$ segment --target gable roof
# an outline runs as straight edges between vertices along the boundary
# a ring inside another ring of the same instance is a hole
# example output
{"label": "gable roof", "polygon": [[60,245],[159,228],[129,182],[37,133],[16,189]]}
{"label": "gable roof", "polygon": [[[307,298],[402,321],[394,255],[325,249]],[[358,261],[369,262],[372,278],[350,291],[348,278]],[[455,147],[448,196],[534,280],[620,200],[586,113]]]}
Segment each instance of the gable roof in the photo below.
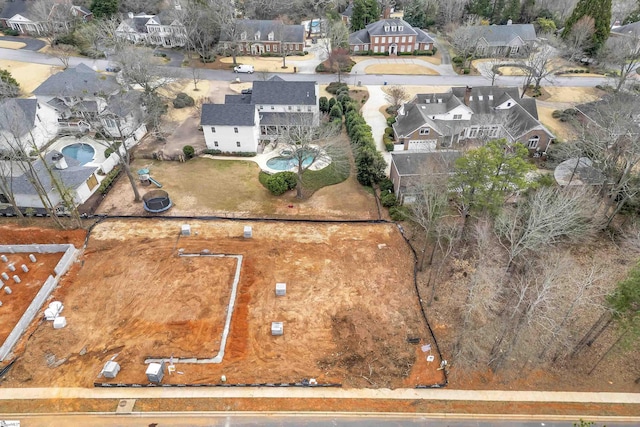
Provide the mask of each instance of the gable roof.
{"label": "gable roof", "polygon": [[251,104],[252,95],[250,94],[242,94],[238,95],[229,94],[225,95],[225,104]]}
{"label": "gable roof", "polygon": [[8,98],[0,101],[0,130],[5,130],[17,136],[22,136],[32,129],[35,124],[35,120],[37,107],[37,99]]}
{"label": "gable roof", "polygon": [[[399,18],[391,18],[389,19],[384,19],[368,24],[365,28],[370,35],[380,36],[389,35],[416,35],[417,33],[415,29],[409,24],[405,21]],[[396,31],[392,31],[391,27],[396,26]],[[389,30],[384,29],[389,26]],[[402,26],[402,30],[398,29]]]}
{"label": "gable roof", "polygon": [[439,174],[451,172],[455,161],[462,154],[458,151],[448,150],[440,150],[442,151],[424,152],[391,152],[392,161],[400,176],[423,175],[427,173],[432,173]]}
{"label": "gable roof", "polygon": [[612,29],[611,32],[623,35],[629,35],[640,34],[640,21],[636,22],[635,22],[618,27]]}
{"label": "gable roof", "polygon": [[120,88],[114,76],[103,75],[98,73],[84,64],[80,64],[73,68],[69,68],[59,73],[52,75],[33,91],[33,94],[39,96],[67,96],[88,97],[100,95],[100,94],[109,95],[117,92]]}
{"label": "gable roof", "polygon": [[[52,171],[54,175],[58,177],[66,188],[76,189],[83,183],[96,171],[96,167],[81,166],[77,160],[63,155],[67,164],[67,169],[59,170],[54,168],[52,157],[57,154],[62,154],[55,150],[45,154],[45,161]],[[37,195],[38,193],[24,173],[18,169],[12,178],[12,189],[15,194]],[[40,158],[33,162],[33,169],[37,175],[44,189],[51,191],[54,187],[45,165]]]}
{"label": "gable roof", "polygon": [[489,25],[491,26],[482,25],[476,26],[475,30],[478,38],[484,38],[487,42],[489,46],[506,46],[514,39],[518,37],[525,42],[534,42],[537,38],[534,26],[531,24],[511,24],[509,25]]}
{"label": "gable roof", "polygon": [[316,82],[310,81],[294,81],[272,80],[266,81],[253,81],[252,104],[293,105],[316,105],[317,101],[315,93]]}
{"label": "gable roof", "polygon": [[254,126],[256,111],[254,105],[240,104],[203,104],[201,115],[201,125],[212,126]]}
{"label": "gable roof", "polygon": [[[268,38],[269,33],[274,32],[274,41],[280,41],[292,43],[304,43],[305,33],[305,29],[303,25],[287,25],[278,20],[254,20],[242,19],[236,21],[236,25],[240,32],[246,32],[246,41],[255,41],[255,33],[260,32],[259,41],[269,41]],[[227,31],[222,31],[220,37],[220,41],[232,41]]]}

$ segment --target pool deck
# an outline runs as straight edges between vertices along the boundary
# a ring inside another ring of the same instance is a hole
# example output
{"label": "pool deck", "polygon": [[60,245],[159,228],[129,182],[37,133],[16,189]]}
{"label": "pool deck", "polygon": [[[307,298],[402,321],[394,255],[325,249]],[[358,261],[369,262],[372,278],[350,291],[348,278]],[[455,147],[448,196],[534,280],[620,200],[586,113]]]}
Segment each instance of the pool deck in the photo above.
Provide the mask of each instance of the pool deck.
{"label": "pool deck", "polygon": [[92,161],[85,164],[84,166],[93,167],[93,166],[98,167],[106,160],[104,154],[106,147],[92,138],[85,136],[78,138],[74,136],[67,136],[57,139],[46,151],[53,151],[53,150],[61,152],[64,147],[74,144],[87,144],[93,148],[95,153]]}
{"label": "pool deck", "polygon": [[[226,156],[218,156],[206,154],[201,156],[201,157],[219,160],[234,160],[251,161],[257,164],[261,169],[263,171],[269,174],[272,174],[280,172],[289,171],[295,172],[297,168],[293,167],[287,170],[277,170],[267,166],[267,161],[273,158],[281,156],[281,151],[286,150],[287,146],[280,146],[274,147],[270,144],[265,148],[263,153],[258,154],[254,157]],[[309,170],[320,170],[328,166],[330,163],[320,159],[315,162],[309,168]]]}

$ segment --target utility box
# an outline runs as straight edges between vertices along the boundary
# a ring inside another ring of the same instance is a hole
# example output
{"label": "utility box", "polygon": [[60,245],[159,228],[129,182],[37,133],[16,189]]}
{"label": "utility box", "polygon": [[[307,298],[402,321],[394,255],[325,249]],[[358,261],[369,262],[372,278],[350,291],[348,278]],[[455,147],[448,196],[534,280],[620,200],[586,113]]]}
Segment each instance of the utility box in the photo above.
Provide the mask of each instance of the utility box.
{"label": "utility box", "polygon": [[271,332],[273,336],[278,336],[283,335],[283,322],[272,322],[271,327]]}
{"label": "utility box", "polygon": [[191,234],[191,228],[189,224],[183,224],[181,227],[181,235],[184,236],[190,236]]}
{"label": "utility box", "polygon": [[150,363],[146,371],[146,374],[149,382],[160,384],[161,383],[164,375],[164,362],[159,363]]}
{"label": "utility box", "polygon": [[276,296],[285,296],[286,294],[286,283],[276,283],[275,290]]}
{"label": "utility box", "polygon": [[250,226],[244,226],[244,232],[243,234],[244,238],[252,238],[252,227]]}
{"label": "utility box", "polygon": [[106,362],[100,374],[106,378],[115,378],[119,372],[120,370],[120,366],[117,362],[111,361],[107,361],[109,362]]}
{"label": "utility box", "polygon": [[64,328],[67,324],[66,317],[60,316],[58,317],[56,317],[53,321],[53,328],[56,329],[60,329]]}

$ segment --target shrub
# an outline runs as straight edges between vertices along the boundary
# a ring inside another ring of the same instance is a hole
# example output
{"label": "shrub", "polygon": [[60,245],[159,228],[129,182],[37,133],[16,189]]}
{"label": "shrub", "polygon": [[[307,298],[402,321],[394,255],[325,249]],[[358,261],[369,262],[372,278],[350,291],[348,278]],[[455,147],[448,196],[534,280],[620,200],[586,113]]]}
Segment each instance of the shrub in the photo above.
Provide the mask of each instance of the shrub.
{"label": "shrub", "polygon": [[463,74],[467,75],[470,74],[470,68],[464,68],[463,70]]}
{"label": "shrub", "polygon": [[578,112],[576,109],[570,108],[569,109],[561,110],[554,110],[552,114],[552,117],[561,121],[562,122],[567,122],[572,120],[576,117]]}
{"label": "shrub", "polygon": [[271,175],[267,178],[265,183],[267,188],[272,194],[277,196],[281,195],[290,190],[296,187],[297,183],[297,175],[293,172],[282,172]]}
{"label": "shrub", "polygon": [[[416,50],[412,53],[417,56],[433,56],[435,52],[436,51],[428,50]],[[458,64],[456,62],[456,65],[460,65],[462,63]]]}
{"label": "shrub", "polygon": [[224,152],[220,150],[216,149],[206,149],[201,152],[204,154],[220,156],[224,156],[245,157],[254,157],[258,154],[255,152]]}
{"label": "shrub", "polygon": [[[122,142],[120,141],[116,141],[107,148],[105,149],[104,154],[105,158],[107,158],[119,148]],[[98,137],[99,132],[96,132],[96,139],[100,139]],[[99,135],[103,136],[101,133]],[[101,138],[104,139],[106,138]]]}
{"label": "shrub", "polygon": [[315,71],[318,72],[324,72],[326,71],[326,67],[325,67],[324,63],[320,63],[316,68]]}
{"label": "shrub", "polygon": [[173,99],[173,104],[174,108],[178,109],[186,107],[194,106],[195,102],[193,98],[187,94],[185,93],[178,93],[178,94],[174,100]]}
{"label": "shrub", "polygon": [[329,105],[329,101],[326,96],[325,98],[324,96],[319,99],[319,110],[324,113],[328,113],[330,110]]}
{"label": "shrub", "polygon": [[456,56],[451,59],[451,60],[454,64],[460,66],[464,63],[464,59],[462,57]]}
{"label": "shrub", "polygon": [[380,198],[381,204],[385,207],[389,208],[397,205],[397,201],[395,196],[393,193],[387,192],[382,194]]}
{"label": "shrub", "polygon": [[74,35],[74,33],[68,33],[70,34],[63,35],[56,38],[53,43],[55,45],[61,44],[68,45],[76,47],[80,44]]}
{"label": "shrub", "polygon": [[394,135],[394,131],[392,127],[391,126],[387,126],[389,127],[385,128],[385,133],[384,135],[389,137],[389,138],[393,139]]}
{"label": "shrub", "polygon": [[20,32],[11,28],[5,28],[1,30],[3,32],[5,36],[19,36],[20,34]]}
{"label": "shrub", "polygon": [[386,151],[389,152],[395,151],[394,150],[394,143],[393,141],[386,138],[383,138],[384,143]]}
{"label": "shrub", "polygon": [[331,108],[330,113],[330,117],[333,119],[337,119],[342,117],[343,113],[342,105],[339,103],[337,103]]}
{"label": "shrub", "polygon": [[392,116],[391,116],[386,119],[387,123],[388,127],[389,126],[393,125],[396,121],[396,117]]}
{"label": "shrub", "polygon": [[381,192],[385,192],[385,191],[389,192],[393,192],[394,190],[394,185],[392,181],[388,178],[385,177],[385,178],[380,181],[379,186]]}
{"label": "shrub", "polygon": [[408,213],[406,208],[402,206],[393,206],[389,208],[389,213],[392,220],[397,221],[401,221],[405,220],[408,216]]}
{"label": "shrub", "polygon": [[108,173],[102,181],[98,190],[102,195],[107,194],[111,186],[114,181],[119,175],[121,171],[121,166],[118,165]]}
{"label": "shrub", "polygon": [[348,86],[346,83],[332,82],[327,86],[326,91],[332,94],[337,94],[341,87],[342,88],[346,88],[348,91]]}
{"label": "shrub", "polygon": [[389,106],[385,109],[386,113],[390,115],[395,116],[399,107],[397,107],[392,105],[390,106]]}
{"label": "shrub", "polygon": [[184,155],[186,159],[191,159],[195,154],[195,150],[193,146],[189,145],[185,145],[182,150]]}
{"label": "shrub", "polygon": [[329,101],[328,108],[330,112],[331,109],[336,103],[337,102],[335,98],[330,98]]}

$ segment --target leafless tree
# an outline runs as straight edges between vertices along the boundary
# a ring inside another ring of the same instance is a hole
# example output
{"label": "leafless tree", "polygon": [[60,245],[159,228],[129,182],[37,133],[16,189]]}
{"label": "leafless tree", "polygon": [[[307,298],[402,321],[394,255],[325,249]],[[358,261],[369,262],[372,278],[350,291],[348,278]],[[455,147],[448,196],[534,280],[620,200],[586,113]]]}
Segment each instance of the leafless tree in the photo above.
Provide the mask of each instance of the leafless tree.
{"label": "leafless tree", "polygon": [[124,83],[132,87],[141,89],[146,93],[155,93],[159,89],[175,81],[175,76],[168,69],[168,67],[162,67],[157,64],[156,59],[153,55],[152,50],[144,47],[127,46],[116,53],[114,60],[121,68],[120,76]]}
{"label": "leafless tree", "polygon": [[638,8],[638,4],[637,0],[612,0],[612,20],[611,25],[618,21],[622,23],[626,17]]}
{"label": "leafless tree", "polygon": [[615,81],[615,91],[617,92],[621,90],[631,75],[636,71],[636,67],[640,64],[640,36],[636,32],[626,35],[608,38],[603,50],[603,60],[611,66],[617,68],[618,74],[613,78]]}
{"label": "leafless tree", "polygon": [[386,91],[385,98],[397,111],[404,102],[408,100],[409,96],[404,87],[395,85],[397,86],[390,86]]}
{"label": "leafless tree", "polygon": [[589,16],[584,16],[574,24],[569,35],[564,39],[565,45],[563,50],[565,58],[567,57],[571,60],[578,60],[582,59],[585,53],[592,45],[592,38],[595,31],[594,19]]}
{"label": "leafless tree", "polygon": [[501,75],[499,69],[500,64],[503,62],[502,59],[496,57],[492,57],[485,63],[486,69],[485,77],[491,81],[491,86],[494,86],[498,77]]}
{"label": "leafless tree", "polygon": [[546,249],[562,241],[571,242],[583,241],[594,235],[601,225],[594,219],[596,206],[592,202],[594,194],[587,189],[574,189],[548,188],[544,187],[537,190],[525,200],[518,203],[516,207],[502,210],[495,223],[495,228],[500,243],[508,254],[507,270],[511,268],[513,262],[526,256]]}
{"label": "leafless tree", "polygon": [[186,0],[181,2],[181,6],[179,10],[174,11],[177,19],[181,22],[185,29],[187,45],[188,49],[196,53],[203,62],[209,60],[213,49],[219,40],[222,22],[220,18],[228,16],[232,7],[231,2],[225,2],[217,0],[206,2],[198,2]]}
{"label": "leafless tree", "polygon": [[341,82],[341,77],[344,69],[350,64],[351,58],[348,50],[343,48],[339,48],[332,50],[327,60],[330,70],[338,73],[338,82]]}
{"label": "leafless tree", "polygon": [[41,26],[40,35],[48,40],[50,46],[53,46],[55,41],[60,37],[69,34],[73,31],[75,24],[75,18],[72,13],[70,5],[53,0],[36,0],[31,6],[30,11],[35,20],[39,22]]}
{"label": "leafless tree", "polygon": [[278,138],[279,143],[285,143],[292,153],[292,157],[296,166],[297,181],[296,197],[300,199],[304,197],[304,175],[312,167],[320,163],[332,163],[335,169],[349,168],[346,153],[347,149],[338,137],[340,129],[332,122],[318,126],[313,126],[313,119],[308,115],[297,119],[292,119],[285,123],[281,124],[281,131]]}
{"label": "leafless tree", "polygon": [[194,86],[194,91],[199,91],[198,87],[197,86],[198,83],[201,79],[201,72],[200,68],[196,67],[191,67],[191,75]]}
{"label": "leafless tree", "polygon": [[537,90],[540,88],[542,80],[549,80],[557,70],[557,66],[554,64],[554,60],[557,56],[556,50],[547,44],[542,44],[536,48],[524,62],[525,77],[524,77],[522,90],[523,96],[528,87],[533,84],[533,89]]}
{"label": "leafless tree", "polygon": [[477,29],[476,25],[467,25],[469,24],[458,27],[451,36],[451,43],[456,50],[459,56],[463,58],[463,67],[468,68],[471,60],[476,51],[478,42]]}
{"label": "leafless tree", "polygon": [[467,0],[437,0],[438,22],[441,27],[444,27],[450,24],[460,23],[464,14],[465,8],[469,1]]}
{"label": "leafless tree", "polygon": [[333,49],[340,48],[348,48],[348,41],[349,31],[348,29],[342,20],[331,20],[327,17],[324,21],[324,26],[325,40],[323,46],[326,55],[329,56]]}
{"label": "leafless tree", "polygon": [[70,59],[75,51],[75,49],[73,46],[65,44],[57,44],[54,48],[53,46],[49,52],[50,56],[57,59],[62,64],[64,71],[69,67],[69,63]]}
{"label": "leafless tree", "polygon": [[219,14],[218,18],[221,28],[221,42],[219,48],[221,50],[230,53],[232,56],[234,66],[237,65],[237,57],[243,42],[242,38],[248,36],[246,33],[246,29],[240,20],[236,20],[235,11],[223,11]]}
{"label": "leafless tree", "polygon": [[0,160],[0,194],[1,192],[12,207],[14,214],[20,218],[23,218],[24,216],[18,206],[14,196],[13,185],[13,181],[12,177],[19,175],[17,166],[10,151],[5,151]]}

